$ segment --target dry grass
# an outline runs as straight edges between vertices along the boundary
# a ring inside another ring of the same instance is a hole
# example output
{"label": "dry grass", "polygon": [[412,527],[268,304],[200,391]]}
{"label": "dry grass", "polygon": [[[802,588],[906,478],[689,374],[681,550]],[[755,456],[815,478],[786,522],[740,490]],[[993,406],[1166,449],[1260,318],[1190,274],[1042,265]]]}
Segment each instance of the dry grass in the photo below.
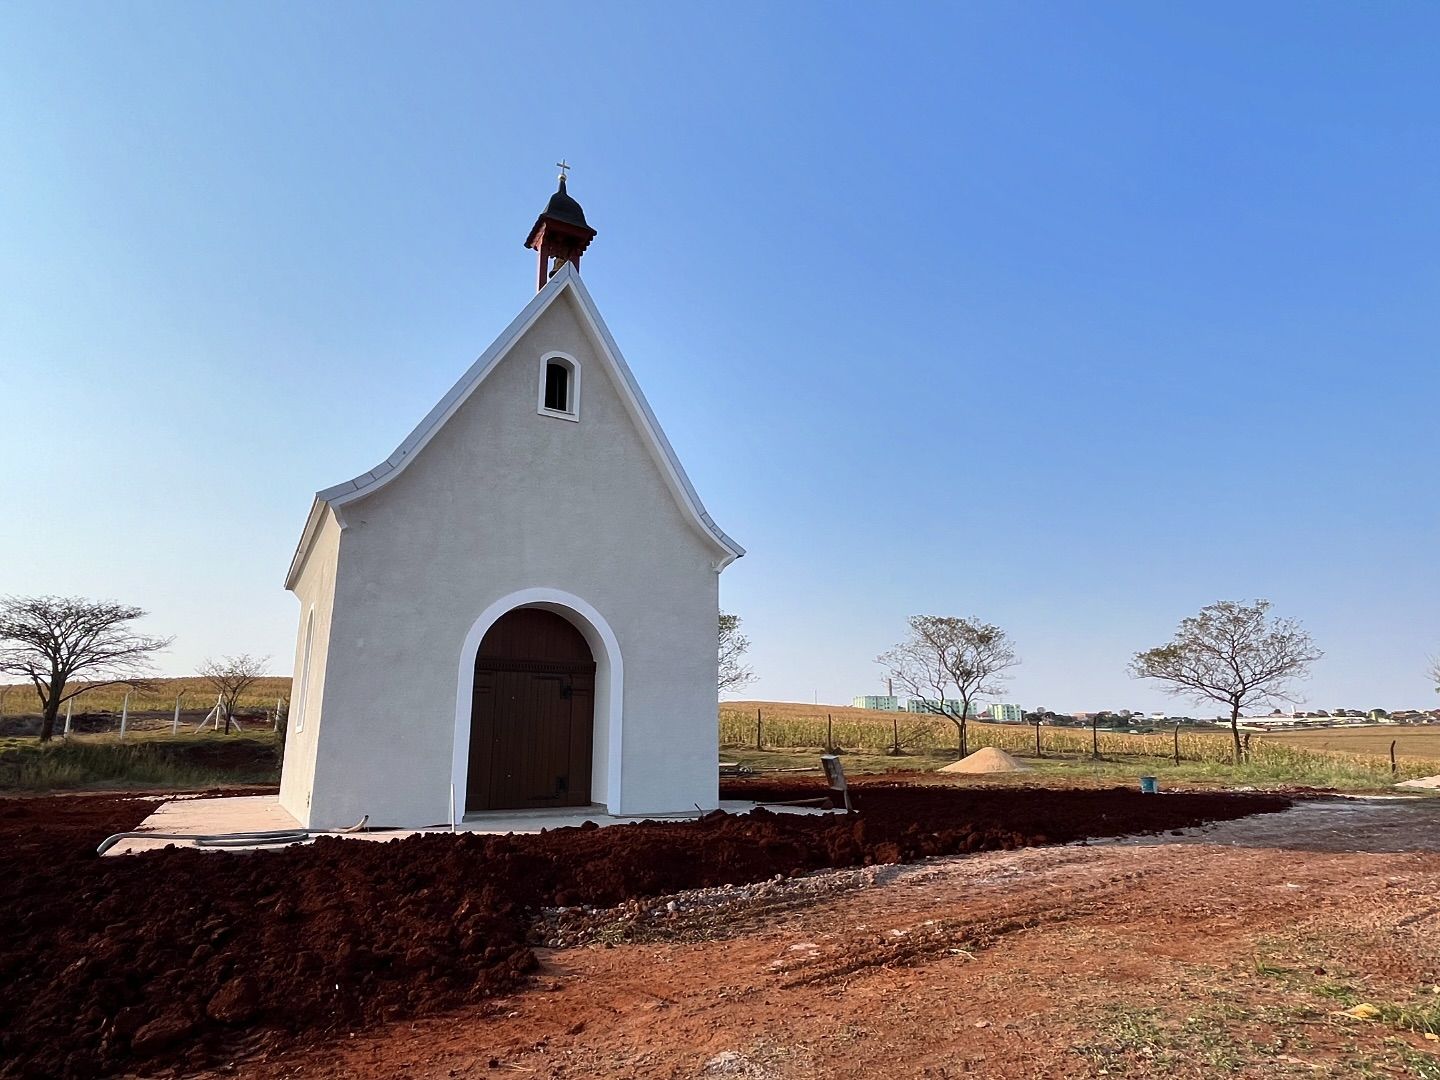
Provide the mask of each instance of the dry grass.
{"label": "dry grass", "polygon": [[[925,714],[893,713],[849,707],[777,702],[741,701],[722,703],[720,710],[722,746],[755,746],[757,709],[760,713],[763,745],[776,748],[825,746],[828,716],[836,746],[883,751],[891,746],[897,730],[902,749],[918,752],[941,752],[955,750],[958,740],[957,726],[947,718]],[[1035,750],[1035,731],[1031,725],[1002,725],[971,720],[968,726],[968,740],[972,749],[992,745],[1015,753]],[[1102,731],[1099,736],[1100,753],[1115,756],[1163,756],[1173,753],[1173,736],[1167,732],[1147,735]],[[1093,748],[1090,728],[1042,727],[1043,748],[1063,753],[1086,754]],[[1208,733],[1182,733],[1182,752],[1198,760],[1228,756],[1228,738]]]}
{"label": "dry grass", "polygon": [[[1248,761],[1238,771],[1232,763],[1232,743],[1228,730],[1214,731],[1182,731],[1179,740],[1181,766],[1187,777],[1306,784],[1331,787],[1383,787],[1397,780],[1440,774],[1440,740],[1419,751],[1400,760],[1398,772],[1392,777],[1387,757],[1361,742],[1337,750],[1308,746],[1276,734],[1253,737]],[[954,754],[957,739],[955,725],[943,717],[791,703],[743,701],[723,703],[720,710],[720,744],[730,750],[756,747],[756,710],[762,712],[761,739],[765,750],[820,749],[826,745],[828,715],[835,745],[851,752],[883,753],[892,745],[897,724],[901,748],[908,755]],[[1109,762],[1159,773],[1173,759],[1176,743],[1172,733],[1139,734],[1101,731],[1098,740],[1099,755]],[[993,746],[1021,756],[1035,754],[1035,729],[1027,725],[999,725],[971,721],[968,734],[970,750]],[[1042,753],[1082,766],[1092,755],[1092,732],[1087,728],[1041,727]],[[1385,733],[1405,730],[1398,727],[1378,729]],[[1430,729],[1422,729],[1421,738],[1429,737]]]}
{"label": "dry grass", "polygon": [[1366,754],[1388,758],[1390,743],[1395,740],[1397,757],[1440,759],[1440,725],[1376,725],[1370,726],[1267,732],[1262,739],[1294,747],[1354,754]]}
{"label": "dry grass", "polygon": [[[205,680],[199,677],[151,679],[146,688],[132,693],[129,707],[132,714],[147,712],[168,712],[174,708],[176,694],[183,691],[182,708],[188,710],[203,709],[214,702],[216,693]],[[261,678],[239,701],[239,709],[273,709],[277,698],[289,699],[291,678],[277,676]],[[74,712],[120,712],[126,691],[124,685],[110,685],[83,693],[74,699]],[[0,716],[39,715],[39,701],[30,685],[0,686],[5,698],[0,705]]]}

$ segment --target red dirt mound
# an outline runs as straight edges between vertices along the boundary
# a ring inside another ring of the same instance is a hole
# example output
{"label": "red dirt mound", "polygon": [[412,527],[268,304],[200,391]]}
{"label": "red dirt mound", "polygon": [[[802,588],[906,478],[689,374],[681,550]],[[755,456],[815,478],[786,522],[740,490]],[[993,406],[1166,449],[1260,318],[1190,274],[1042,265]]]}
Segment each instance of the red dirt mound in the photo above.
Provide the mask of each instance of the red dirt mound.
{"label": "red dirt mound", "polygon": [[[544,905],[614,904],[628,897],[750,881],[813,869],[1175,828],[1285,808],[1283,797],[1202,793],[1144,796],[1126,791],[971,790],[868,781],[855,787],[860,814],[848,817],[713,814],[697,822],[561,829],[536,836],[427,835],[382,843],[323,838],[310,846],[240,855],[173,849],[101,860],[92,851],[104,834],[133,825],[149,806],[107,796],[0,800],[0,1014],[0,1077],[91,1077],[170,1062],[197,1067],[243,1040],[246,1046],[352,1031],[371,1022],[444,1010],[516,988],[536,962],[525,941],[531,910]],[[726,790],[730,797],[784,799],[816,794],[819,783],[740,783]]]}

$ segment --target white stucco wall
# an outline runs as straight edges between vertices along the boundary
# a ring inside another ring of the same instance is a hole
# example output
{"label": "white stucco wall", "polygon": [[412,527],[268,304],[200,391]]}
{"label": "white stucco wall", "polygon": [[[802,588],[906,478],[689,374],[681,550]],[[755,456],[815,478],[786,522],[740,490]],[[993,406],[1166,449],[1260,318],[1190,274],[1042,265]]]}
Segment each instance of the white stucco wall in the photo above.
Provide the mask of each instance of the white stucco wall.
{"label": "white stucco wall", "polygon": [[[308,715],[305,736],[315,740],[313,790],[307,815],[292,805],[304,774],[284,778],[290,812],[318,828],[351,825],[367,812],[373,824],[419,826],[448,821],[451,777],[462,648],[480,616],[505,596],[532,588],[572,595],[588,603],[610,628],[623,659],[623,734],[609,776],[619,784],[592,786],[592,795],[617,814],[676,812],[713,807],[717,799],[716,661],[717,565],[726,555],[682,513],[581,318],[572,293],[562,293],[413,460],[384,486],[344,507],[321,701]],[[549,351],[566,352],[584,367],[578,423],[537,414],[540,358]]]}
{"label": "white stucco wall", "polygon": [[[309,823],[311,795],[320,730],[338,555],[341,530],[331,509],[322,507],[323,516],[293,587],[300,602],[300,610],[280,793],[280,804],[303,824]],[[307,631],[310,639],[308,676],[305,669]]]}

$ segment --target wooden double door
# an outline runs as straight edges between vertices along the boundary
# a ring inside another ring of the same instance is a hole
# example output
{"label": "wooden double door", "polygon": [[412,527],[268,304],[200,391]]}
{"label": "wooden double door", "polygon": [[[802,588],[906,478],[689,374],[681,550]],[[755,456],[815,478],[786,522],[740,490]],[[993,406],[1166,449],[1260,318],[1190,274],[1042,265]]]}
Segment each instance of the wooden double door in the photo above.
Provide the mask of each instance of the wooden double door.
{"label": "wooden double door", "polygon": [[562,616],[542,609],[518,609],[503,616],[484,637],[477,657],[472,705],[469,765],[465,810],[473,811],[589,805],[591,796],[595,661],[581,633]]}

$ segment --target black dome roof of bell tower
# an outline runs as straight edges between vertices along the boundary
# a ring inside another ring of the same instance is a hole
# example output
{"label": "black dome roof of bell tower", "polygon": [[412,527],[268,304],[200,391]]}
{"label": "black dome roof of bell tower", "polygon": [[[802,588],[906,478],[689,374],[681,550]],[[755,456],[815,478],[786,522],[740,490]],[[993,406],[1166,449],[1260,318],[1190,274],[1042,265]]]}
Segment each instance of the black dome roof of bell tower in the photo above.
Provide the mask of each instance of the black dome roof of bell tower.
{"label": "black dome roof of bell tower", "polygon": [[566,182],[563,176],[559,179],[559,188],[551,197],[540,217],[551,218],[569,224],[589,228],[581,205],[566,192]]}

